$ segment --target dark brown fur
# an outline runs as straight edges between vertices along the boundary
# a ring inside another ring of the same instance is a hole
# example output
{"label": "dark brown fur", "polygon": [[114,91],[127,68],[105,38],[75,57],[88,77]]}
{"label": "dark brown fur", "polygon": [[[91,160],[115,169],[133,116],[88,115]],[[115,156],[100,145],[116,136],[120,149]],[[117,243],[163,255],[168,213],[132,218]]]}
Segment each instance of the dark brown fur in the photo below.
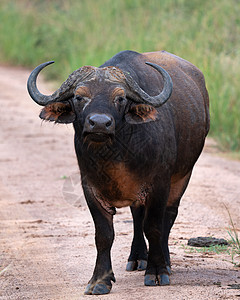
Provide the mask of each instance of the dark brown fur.
{"label": "dark brown fur", "polygon": [[[124,51],[119,53],[99,67],[83,67],[71,74],[56,94],[60,95],[65,89],[70,97],[63,103],[51,103],[45,106],[40,115],[45,120],[63,123],[73,122],[75,133],[75,149],[81,173],[82,184],[87,203],[95,223],[96,235],[97,258],[95,268],[86,290],[86,294],[104,294],[109,292],[112,285],[111,281],[115,281],[112,269],[110,252],[114,237],[113,222],[114,207],[130,205],[134,223],[134,236],[126,270],[146,269],[144,284],[153,286],[169,284],[171,266],[168,245],[168,237],[177,215],[179,203],[191,176],[192,170],[203,148],[205,139],[209,130],[209,100],[203,75],[199,69],[187,61],[165,51],[142,53]],[[162,105],[153,105],[153,102],[145,101],[143,91],[152,99],[163,91],[164,83],[162,75],[145,62],[157,64],[167,71],[173,81],[173,89],[170,98]],[[147,248],[144,233],[149,242],[149,252]],[[131,82],[135,82],[135,90],[131,87]],[[127,80],[129,75],[133,81]],[[141,88],[136,90],[136,85]]]}

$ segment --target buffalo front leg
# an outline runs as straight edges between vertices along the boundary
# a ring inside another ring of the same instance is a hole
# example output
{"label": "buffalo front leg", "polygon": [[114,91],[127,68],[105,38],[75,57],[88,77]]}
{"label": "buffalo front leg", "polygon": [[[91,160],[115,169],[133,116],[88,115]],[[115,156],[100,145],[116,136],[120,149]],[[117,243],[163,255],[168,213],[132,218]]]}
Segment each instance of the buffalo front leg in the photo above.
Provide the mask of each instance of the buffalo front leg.
{"label": "buffalo front leg", "polygon": [[170,232],[178,213],[178,207],[167,207],[165,212],[164,219],[163,232],[162,243],[162,247],[167,265],[167,269],[169,274],[171,274],[171,266],[169,249],[168,244],[168,240]]}
{"label": "buffalo front leg", "polygon": [[137,270],[141,271],[146,269],[147,261],[147,248],[143,233],[143,223],[145,211],[145,207],[143,206],[139,206],[137,207],[131,207],[131,211],[133,218],[134,235],[131,247],[131,251],[129,256],[127,265],[126,270],[129,271]]}
{"label": "buffalo front leg", "polygon": [[163,232],[163,221],[168,194],[168,190],[164,188],[160,189],[159,186],[152,194],[149,198],[146,204],[146,210],[144,222],[144,231],[149,243],[149,249],[147,266],[145,274],[144,284],[148,286],[164,285],[168,285],[170,284],[168,271],[164,253],[162,246]]}
{"label": "buffalo front leg", "polygon": [[109,293],[112,287],[111,281],[115,282],[115,278],[112,269],[111,258],[110,253],[112,245],[114,238],[113,219],[113,215],[107,212],[99,203],[96,199],[89,187],[83,185],[83,187],[88,206],[94,221],[95,227],[95,240],[97,251],[97,255],[95,267],[92,277],[89,282],[84,293],[90,295],[96,295],[105,294]]}

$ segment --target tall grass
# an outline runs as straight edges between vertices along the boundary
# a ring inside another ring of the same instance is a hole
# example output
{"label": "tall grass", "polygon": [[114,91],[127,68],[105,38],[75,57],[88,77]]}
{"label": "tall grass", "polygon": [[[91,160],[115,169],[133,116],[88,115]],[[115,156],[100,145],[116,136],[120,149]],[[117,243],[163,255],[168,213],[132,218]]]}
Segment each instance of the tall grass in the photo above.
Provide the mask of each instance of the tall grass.
{"label": "tall grass", "polygon": [[240,53],[240,2],[236,0],[147,0],[78,0],[61,1],[39,0],[21,0],[17,1],[1,0],[0,9],[0,57],[2,61],[33,67],[41,62],[54,59],[56,63],[53,67],[49,67],[46,73],[52,78],[62,81],[67,77],[69,73],[83,65],[93,65],[97,66],[121,50],[129,49],[141,52],[147,51],[166,50],[184,58],[190,61],[201,69],[205,75],[211,103],[211,134],[220,141],[224,149],[235,151],[240,151]]}

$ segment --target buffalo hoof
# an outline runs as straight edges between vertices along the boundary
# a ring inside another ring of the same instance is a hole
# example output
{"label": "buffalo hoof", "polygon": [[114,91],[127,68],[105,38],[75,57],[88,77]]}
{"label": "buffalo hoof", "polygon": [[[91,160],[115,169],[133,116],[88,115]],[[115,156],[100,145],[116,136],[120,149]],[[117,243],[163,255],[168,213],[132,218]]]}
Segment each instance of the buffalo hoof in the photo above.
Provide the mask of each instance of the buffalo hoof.
{"label": "buffalo hoof", "polygon": [[147,265],[147,261],[145,260],[139,260],[135,261],[130,261],[128,262],[126,267],[126,271],[132,271],[136,270],[141,271],[146,270]]}
{"label": "buffalo hoof", "polygon": [[146,270],[147,265],[147,261],[145,260],[139,260],[138,263],[137,270],[140,271]]}
{"label": "buffalo hoof", "polygon": [[147,286],[159,286],[169,285],[170,283],[169,276],[166,274],[156,275],[158,276],[151,274],[146,274],[144,280],[144,284]]}
{"label": "buffalo hoof", "polygon": [[126,270],[127,271],[133,271],[137,269],[137,261],[130,261],[127,263]]}
{"label": "buffalo hoof", "polygon": [[108,294],[111,290],[112,286],[112,282],[110,281],[116,282],[115,276],[114,275],[110,270],[109,275],[100,277],[97,278],[97,275],[94,279],[94,276],[89,282],[89,283],[86,288],[84,294],[87,295],[97,295]]}
{"label": "buffalo hoof", "polygon": [[168,272],[169,276],[170,275],[172,274],[171,267],[170,266],[166,266],[166,268]]}
{"label": "buffalo hoof", "polygon": [[100,283],[98,284],[88,284],[84,293],[86,295],[97,295],[108,294],[110,292],[111,288],[112,287],[110,287],[105,284]]}

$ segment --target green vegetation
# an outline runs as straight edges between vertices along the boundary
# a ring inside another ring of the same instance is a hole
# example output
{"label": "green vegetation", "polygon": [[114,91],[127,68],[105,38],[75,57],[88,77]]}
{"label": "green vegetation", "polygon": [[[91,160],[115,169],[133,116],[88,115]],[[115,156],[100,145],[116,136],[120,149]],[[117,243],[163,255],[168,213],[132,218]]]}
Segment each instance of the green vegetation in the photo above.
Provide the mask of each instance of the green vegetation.
{"label": "green vegetation", "polygon": [[7,271],[9,269],[10,265],[8,265],[8,266],[3,268],[3,269],[0,270],[0,276],[4,274],[3,273]]}
{"label": "green vegetation", "polygon": [[228,232],[231,238],[230,243],[232,247],[231,254],[231,260],[233,264],[237,267],[240,267],[240,243],[237,232],[234,227],[234,229],[233,230],[229,230]]}
{"label": "green vegetation", "polygon": [[229,209],[225,206],[229,216],[231,226],[228,231],[229,237],[230,235],[230,240],[229,242],[232,248],[231,255],[232,262],[236,267],[240,267],[240,241],[238,235],[238,233],[231,216]]}
{"label": "green vegetation", "polygon": [[236,267],[240,267],[240,243],[236,229],[232,223],[232,228],[228,230],[228,233],[230,237],[230,240],[228,241],[229,245],[214,245],[207,247],[199,247],[187,246],[182,244],[181,247],[183,247],[184,251],[189,254],[193,253],[210,254],[221,254],[221,253],[230,255],[231,257],[231,263]]}
{"label": "green vegetation", "polygon": [[209,247],[195,247],[182,245],[183,248],[186,253],[198,253],[209,254],[213,253],[217,254],[224,253],[230,254],[229,246],[227,245],[213,245]]}
{"label": "green vegetation", "polygon": [[52,79],[63,81],[69,73],[83,65],[99,65],[119,51],[129,49],[141,52],[146,51],[167,50],[190,61],[201,69],[205,76],[211,100],[211,135],[218,139],[223,149],[240,152],[240,71],[240,2],[236,0],[220,0],[216,1],[200,0],[91,0],[48,1],[44,0],[21,0],[17,1],[1,0],[0,9],[0,57],[3,62],[31,67],[45,61],[54,59],[57,64],[48,68],[46,74]]}

